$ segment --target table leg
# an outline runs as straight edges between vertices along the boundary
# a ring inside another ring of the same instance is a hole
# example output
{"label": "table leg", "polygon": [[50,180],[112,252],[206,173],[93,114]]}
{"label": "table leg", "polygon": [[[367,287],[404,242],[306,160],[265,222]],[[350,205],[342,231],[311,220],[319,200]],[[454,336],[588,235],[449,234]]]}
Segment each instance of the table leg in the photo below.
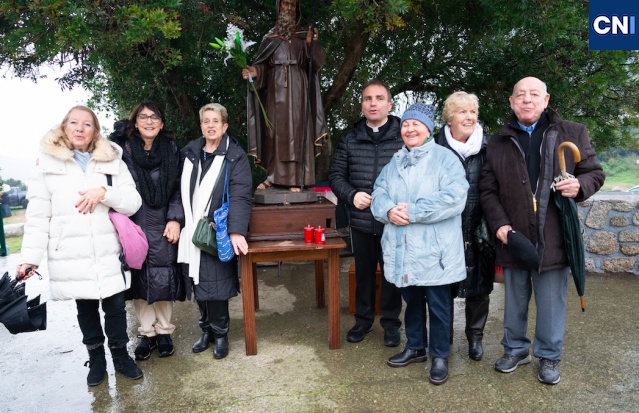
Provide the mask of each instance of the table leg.
{"label": "table leg", "polygon": [[315,278],[316,300],[316,304],[319,309],[325,308],[324,283],[324,260],[315,260]]}
{"label": "table leg", "polygon": [[245,341],[246,349],[246,356],[257,355],[256,331],[255,316],[255,296],[254,283],[255,275],[253,272],[253,266],[251,252],[246,255],[240,255],[240,269],[242,284],[242,294],[244,318]]}
{"label": "table leg", "polygon": [[259,297],[258,286],[257,267],[257,263],[253,262],[255,263],[252,263],[253,285],[254,289],[254,303],[255,311],[259,311],[260,310]]}
{"label": "table leg", "polygon": [[328,254],[328,297],[329,345],[329,349],[338,349],[341,347],[340,338],[340,279],[339,266],[340,262],[339,251],[336,249],[331,249]]}

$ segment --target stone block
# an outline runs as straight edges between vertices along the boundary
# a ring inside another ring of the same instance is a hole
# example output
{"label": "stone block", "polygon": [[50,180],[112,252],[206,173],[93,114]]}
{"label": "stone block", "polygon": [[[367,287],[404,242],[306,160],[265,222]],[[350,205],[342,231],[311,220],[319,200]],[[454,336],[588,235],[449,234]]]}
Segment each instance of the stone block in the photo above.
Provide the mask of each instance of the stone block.
{"label": "stone block", "polygon": [[627,218],[623,216],[614,216],[610,218],[610,225],[616,227],[624,227],[628,225],[629,223]]}
{"label": "stone block", "polygon": [[624,212],[628,212],[633,211],[634,207],[631,203],[624,201],[619,201],[613,204],[613,208],[615,211]]}
{"label": "stone block", "polygon": [[602,229],[605,225],[608,214],[612,207],[610,203],[605,201],[596,200],[587,216],[585,221],[585,225],[591,228],[596,229]]}
{"label": "stone block", "polygon": [[639,213],[634,213],[633,216],[633,225],[638,226],[639,226]]}
{"label": "stone block", "polygon": [[619,248],[615,234],[610,232],[597,232],[593,233],[587,247],[587,251],[594,254],[602,255],[606,255],[616,253],[619,249]]}
{"label": "stone block", "polygon": [[639,231],[635,230],[631,230],[627,231],[620,231],[619,234],[619,241],[622,242],[639,242]]}
{"label": "stone block", "polygon": [[634,256],[639,254],[639,246],[637,245],[622,245],[620,251],[625,255],[630,256]]}
{"label": "stone block", "polygon": [[585,270],[588,272],[596,272],[597,270],[595,262],[595,260],[591,258],[585,258]]}
{"label": "stone block", "polygon": [[609,259],[602,260],[602,269],[606,272],[626,272],[631,270],[634,268],[636,260],[633,258],[613,258]]}

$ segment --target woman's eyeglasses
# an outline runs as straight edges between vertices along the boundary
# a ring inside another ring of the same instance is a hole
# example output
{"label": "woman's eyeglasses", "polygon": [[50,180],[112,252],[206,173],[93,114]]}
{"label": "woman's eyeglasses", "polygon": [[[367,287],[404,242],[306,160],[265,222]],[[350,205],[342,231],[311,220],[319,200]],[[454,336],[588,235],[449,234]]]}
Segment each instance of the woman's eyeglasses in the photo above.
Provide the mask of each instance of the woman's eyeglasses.
{"label": "woman's eyeglasses", "polygon": [[138,116],[137,114],[137,119],[142,122],[146,122],[149,120],[150,120],[154,123],[156,123],[162,119],[158,116],[154,114],[149,116],[150,115],[139,114]]}

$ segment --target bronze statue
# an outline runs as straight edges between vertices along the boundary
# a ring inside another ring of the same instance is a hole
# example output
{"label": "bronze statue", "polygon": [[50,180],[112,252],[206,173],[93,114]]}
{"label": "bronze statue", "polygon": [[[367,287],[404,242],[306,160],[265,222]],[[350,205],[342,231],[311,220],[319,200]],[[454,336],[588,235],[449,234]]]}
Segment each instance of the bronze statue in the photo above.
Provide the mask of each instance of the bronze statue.
{"label": "bronze statue", "polygon": [[[300,13],[298,0],[277,0],[278,16],[276,26],[264,36],[256,58],[252,66],[247,66],[242,72],[245,79],[252,76],[271,125],[266,124],[258,101],[249,86],[247,96],[248,154],[256,157],[256,164],[266,170],[268,178],[257,189],[265,189],[274,185],[288,187],[295,191],[315,183],[314,157],[318,155],[322,139],[327,136],[327,131],[319,85],[318,73],[325,59],[325,52],[317,40],[317,30],[303,30],[299,27]],[[309,89],[309,67],[312,63],[311,84]]]}

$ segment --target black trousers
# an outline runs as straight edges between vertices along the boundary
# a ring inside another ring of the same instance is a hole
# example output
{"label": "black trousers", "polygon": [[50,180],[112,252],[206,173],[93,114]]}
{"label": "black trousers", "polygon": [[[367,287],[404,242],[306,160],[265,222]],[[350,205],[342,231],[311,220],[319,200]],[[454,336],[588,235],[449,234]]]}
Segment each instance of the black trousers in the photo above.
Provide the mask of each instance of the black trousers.
{"label": "black trousers", "polygon": [[111,348],[120,348],[125,347],[128,342],[127,325],[125,305],[125,294],[124,291],[109,297],[102,299],[102,309],[105,313],[104,320],[104,333],[103,331],[99,312],[100,300],[76,300],[76,304],[78,312],[77,319],[83,335],[83,342],[90,350],[102,346],[105,340],[105,332],[108,339],[108,346]]}
{"label": "black trousers", "polygon": [[201,314],[199,321],[199,325],[202,331],[208,331],[212,332],[214,337],[218,338],[227,334],[230,326],[230,317],[229,313],[228,300],[202,301],[196,300]]}
{"label": "black trousers", "polygon": [[399,317],[402,306],[402,300],[400,291],[397,287],[386,280],[383,273],[383,260],[381,244],[381,235],[374,235],[351,229],[351,241],[354,249],[356,272],[356,307],[355,314],[356,324],[368,327],[374,323],[376,313],[375,309],[376,289],[376,269],[379,262],[382,273],[381,284],[380,309],[382,313],[380,324],[385,329],[401,327]]}

